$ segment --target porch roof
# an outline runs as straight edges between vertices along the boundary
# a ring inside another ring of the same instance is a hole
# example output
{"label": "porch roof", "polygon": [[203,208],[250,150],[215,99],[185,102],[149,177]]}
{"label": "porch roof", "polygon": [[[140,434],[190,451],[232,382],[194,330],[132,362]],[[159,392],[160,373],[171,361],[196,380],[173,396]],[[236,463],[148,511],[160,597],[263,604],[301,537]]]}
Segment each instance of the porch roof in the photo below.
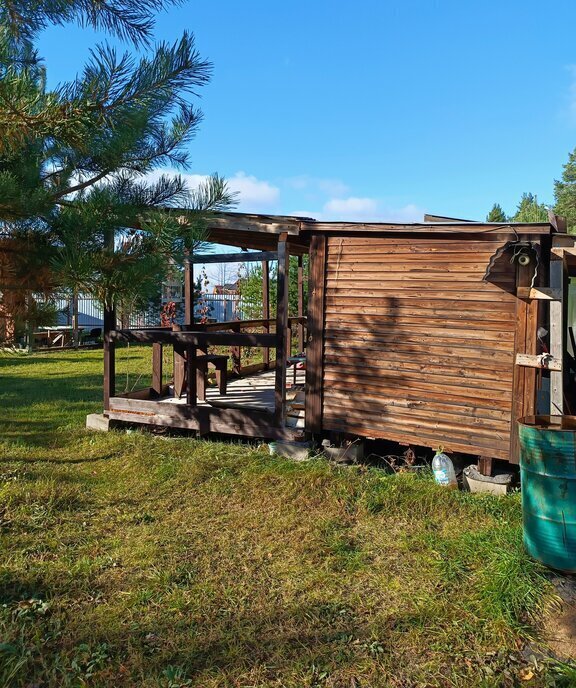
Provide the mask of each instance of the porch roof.
{"label": "porch roof", "polygon": [[312,219],[291,216],[267,215],[228,212],[215,214],[208,220],[208,241],[215,243],[243,248],[270,251],[276,250],[279,236],[284,233],[288,235],[287,241],[290,253],[294,255],[300,255],[308,253],[309,247],[309,239],[300,236],[303,223],[308,222],[315,223]]}
{"label": "porch roof", "polygon": [[226,245],[259,250],[275,250],[280,233],[287,233],[290,253],[298,255],[308,252],[310,236],[315,233],[365,233],[369,234],[390,233],[404,233],[420,235],[441,234],[491,234],[508,233],[546,235],[558,232],[558,225],[548,222],[526,223],[494,223],[457,220],[430,221],[428,215],[423,222],[402,223],[368,222],[317,221],[313,218],[275,215],[266,215],[228,212],[214,214],[208,222],[209,241]]}

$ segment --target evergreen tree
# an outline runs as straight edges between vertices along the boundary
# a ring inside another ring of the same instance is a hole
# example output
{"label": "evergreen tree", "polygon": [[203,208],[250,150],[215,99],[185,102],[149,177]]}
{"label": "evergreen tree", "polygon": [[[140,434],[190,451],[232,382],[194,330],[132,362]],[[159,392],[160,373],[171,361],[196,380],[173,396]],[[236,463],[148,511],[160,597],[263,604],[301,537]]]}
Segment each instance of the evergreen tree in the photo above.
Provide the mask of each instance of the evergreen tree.
{"label": "evergreen tree", "polygon": [[486,221],[492,223],[505,223],[509,221],[501,206],[497,203],[495,203],[486,218]]}
{"label": "evergreen tree", "polygon": [[524,193],[517,207],[517,211],[511,219],[514,222],[522,222],[526,223],[537,222],[548,222],[548,208],[543,204],[538,203],[537,197],[530,193]]}
{"label": "evergreen tree", "polygon": [[[188,101],[209,80],[211,67],[196,51],[193,36],[186,32],[172,45],[162,43],[150,49],[154,12],[168,4],[165,0],[43,0],[5,0],[0,6],[0,241],[25,245],[30,256],[42,257],[43,264],[51,267],[51,278],[43,281],[47,287],[66,286],[96,295],[109,310],[116,301],[148,297],[158,286],[169,265],[169,256],[181,261],[188,250],[198,250],[203,237],[203,223],[208,212],[229,208],[234,201],[223,180],[215,174],[196,190],[190,190],[181,176],[149,179],[149,173],[165,165],[185,169],[190,164],[186,148],[196,131],[203,114]],[[63,24],[71,21],[105,30],[147,51],[139,59],[106,45],[96,46],[83,70],[73,81],[48,91],[43,64],[33,45],[39,32],[49,24]],[[1,276],[14,273],[13,266],[0,271],[0,300],[22,305],[30,302],[36,285],[26,278],[18,283]],[[0,254],[6,253],[0,242]]]}
{"label": "evergreen tree", "polygon": [[572,231],[576,225],[576,149],[569,154],[568,162],[563,167],[562,179],[555,181],[554,191],[555,193],[555,213],[566,218],[567,222],[568,232]]}
{"label": "evergreen tree", "polygon": [[[240,267],[238,280],[239,290],[242,301],[242,317],[246,319],[259,319],[263,317],[263,297],[262,282],[263,272],[261,264],[257,263],[245,263]],[[276,301],[275,297],[277,284],[276,277],[276,262],[270,265],[269,277],[270,299],[270,317],[275,317],[276,311]]]}

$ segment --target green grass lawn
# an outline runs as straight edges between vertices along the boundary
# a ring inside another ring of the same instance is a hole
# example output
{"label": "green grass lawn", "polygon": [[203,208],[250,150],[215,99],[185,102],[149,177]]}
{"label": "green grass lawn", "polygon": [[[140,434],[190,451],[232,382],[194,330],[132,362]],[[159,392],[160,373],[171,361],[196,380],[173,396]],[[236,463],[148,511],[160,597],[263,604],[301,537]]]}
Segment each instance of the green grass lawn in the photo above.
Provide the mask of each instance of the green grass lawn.
{"label": "green grass lawn", "polygon": [[[0,356],[0,685],[29,687],[264,687],[328,686],[336,688],[456,686],[515,686],[519,680],[518,648],[538,633],[538,619],[552,591],[542,569],[524,555],[521,542],[521,513],[517,494],[503,499],[475,496],[438,488],[429,476],[387,475],[375,468],[338,468],[320,459],[298,464],[269,456],[265,448],[117,431],[102,435],[84,431],[85,414],[101,410],[101,351],[64,352]],[[133,347],[121,360],[138,375],[150,353]],[[556,685],[545,671],[523,686]]]}

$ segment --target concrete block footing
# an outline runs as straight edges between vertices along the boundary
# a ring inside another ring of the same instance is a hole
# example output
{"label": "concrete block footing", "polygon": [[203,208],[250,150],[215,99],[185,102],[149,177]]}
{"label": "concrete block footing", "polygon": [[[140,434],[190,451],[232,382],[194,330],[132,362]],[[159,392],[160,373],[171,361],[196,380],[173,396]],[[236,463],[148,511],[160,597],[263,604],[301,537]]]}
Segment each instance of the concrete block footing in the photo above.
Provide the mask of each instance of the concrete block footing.
{"label": "concrete block footing", "polygon": [[106,432],[110,429],[110,419],[102,414],[88,414],[86,418],[86,429],[97,431]]}

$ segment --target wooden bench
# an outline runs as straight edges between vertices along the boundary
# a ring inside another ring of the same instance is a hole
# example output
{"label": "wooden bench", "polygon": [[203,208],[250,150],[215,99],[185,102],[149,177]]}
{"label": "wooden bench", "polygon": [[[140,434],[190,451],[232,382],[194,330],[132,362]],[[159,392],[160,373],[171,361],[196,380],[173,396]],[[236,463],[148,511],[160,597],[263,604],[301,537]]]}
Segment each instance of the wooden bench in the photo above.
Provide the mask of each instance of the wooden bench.
{"label": "wooden bench", "polygon": [[208,370],[209,364],[216,369],[216,380],[219,390],[220,395],[225,395],[227,390],[227,369],[228,355],[203,354],[196,357],[197,370],[196,374],[197,386],[197,398],[204,402],[206,398],[206,393]]}

